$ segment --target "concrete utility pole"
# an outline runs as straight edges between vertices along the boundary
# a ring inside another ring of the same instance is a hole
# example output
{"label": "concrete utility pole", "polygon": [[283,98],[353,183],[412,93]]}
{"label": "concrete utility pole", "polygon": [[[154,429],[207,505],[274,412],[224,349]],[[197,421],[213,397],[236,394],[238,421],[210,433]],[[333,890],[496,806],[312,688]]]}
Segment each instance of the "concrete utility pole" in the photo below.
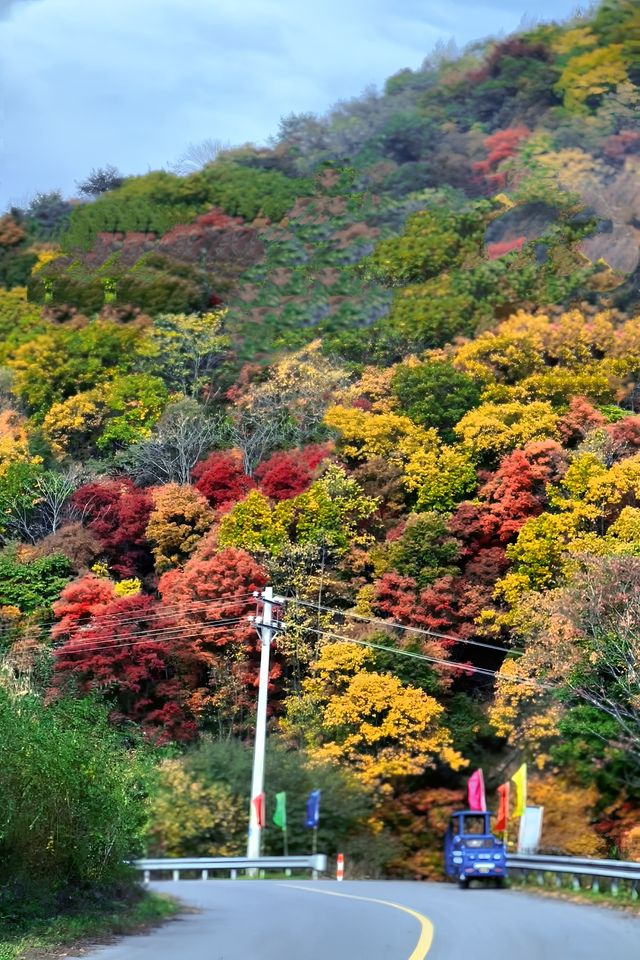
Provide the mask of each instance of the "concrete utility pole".
{"label": "concrete utility pole", "polygon": [[261,639],[261,653],[253,767],[250,806],[250,817],[247,850],[247,857],[252,858],[260,857],[261,852],[261,829],[254,801],[264,795],[264,769],[266,737],[267,702],[268,692],[270,648],[274,632],[273,623],[273,603],[284,603],[284,598],[279,597],[273,598],[273,587],[266,587],[261,595],[263,602],[262,618],[256,618],[254,622],[260,633]]}

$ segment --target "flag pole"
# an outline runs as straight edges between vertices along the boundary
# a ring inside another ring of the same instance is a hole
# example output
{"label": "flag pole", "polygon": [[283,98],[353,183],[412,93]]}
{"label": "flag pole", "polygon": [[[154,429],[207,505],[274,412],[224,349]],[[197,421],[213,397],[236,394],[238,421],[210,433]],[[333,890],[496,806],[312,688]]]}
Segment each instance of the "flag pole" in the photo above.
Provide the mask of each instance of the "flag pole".
{"label": "flag pole", "polygon": [[[283,831],[283,836],[284,856],[288,858],[288,827],[285,821],[285,825]],[[291,868],[285,868],[285,876],[289,878],[292,874]]]}

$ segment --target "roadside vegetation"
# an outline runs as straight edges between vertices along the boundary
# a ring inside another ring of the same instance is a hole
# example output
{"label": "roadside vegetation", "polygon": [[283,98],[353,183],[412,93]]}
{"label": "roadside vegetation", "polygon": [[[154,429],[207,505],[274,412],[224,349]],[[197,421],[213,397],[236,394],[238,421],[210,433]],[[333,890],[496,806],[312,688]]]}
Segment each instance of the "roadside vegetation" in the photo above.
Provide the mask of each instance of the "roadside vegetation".
{"label": "roadside vegetation", "polygon": [[[309,853],[312,838],[302,822],[308,791],[322,789],[319,850],[345,853],[364,876],[441,877],[441,838],[451,809],[462,806],[468,771],[483,767],[489,794],[523,762],[530,764],[529,801],[545,805],[543,845],[549,852],[640,859],[640,187],[640,13],[634,0],[606,0],[592,13],[458,51],[438,50],[417,70],[400,69],[378,93],[345,102],[324,117],[286,116],[270,149],[232,148],[185,176],[159,171],[125,179],[111,168],[91,172],[78,203],[50,193],[0,216],[0,919],[14,940],[57,913],[74,920],[134,883],[124,861],[146,852],[170,856],[244,852],[260,642],[248,619],[265,584],[287,599],[270,674],[266,853],[283,852],[283,832],[271,822],[277,792],[288,793],[290,853]],[[132,911],[166,910],[147,899]]]}

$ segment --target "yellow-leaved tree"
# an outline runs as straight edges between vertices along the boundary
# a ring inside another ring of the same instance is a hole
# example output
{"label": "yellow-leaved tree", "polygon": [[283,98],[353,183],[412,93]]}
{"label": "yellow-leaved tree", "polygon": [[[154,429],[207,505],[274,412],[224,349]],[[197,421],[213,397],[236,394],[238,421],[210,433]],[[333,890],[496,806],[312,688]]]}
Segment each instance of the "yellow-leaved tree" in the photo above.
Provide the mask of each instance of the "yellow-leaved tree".
{"label": "yellow-leaved tree", "polygon": [[599,797],[598,791],[595,786],[585,787],[575,783],[571,783],[559,776],[549,775],[530,779],[527,792],[529,803],[544,807],[541,846],[545,852],[563,855],[587,857],[602,857],[607,855],[607,844],[594,828],[594,810]]}
{"label": "yellow-leaved tree", "polygon": [[376,672],[373,652],[353,643],[340,642],[324,644],[310,670],[310,676],[303,682],[301,697],[290,699],[284,726],[287,732],[306,745],[311,756],[319,760],[329,760],[350,767],[361,781],[381,794],[391,793],[397,781],[408,776],[417,775],[441,762],[457,770],[467,762],[452,746],[452,737],[444,722],[444,709],[435,699],[419,689],[403,683],[391,674]]}
{"label": "yellow-leaved tree", "polygon": [[577,112],[585,112],[588,108],[598,106],[601,97],[627,81],[628,77],[623,55],[623,44],[611,44],[607,46],[600,46],[578,54],[569,60],[556,86],[559,92],[563,94],[566,107]]}
{"label": "yellow-leaved tree", "polygon": [[206,784],[190,774],[178,759],[166,759],[159,766],[159,783],[151,804],[151,825],[149,837],[149,851],[153,856],[168,857],[195,856],[238,856],[242,851],[245,839],[247,820],[245,805],[241,805],[224,784]]}
{"label": "yellow-leaved tree", "polygon": [[492,460],[500,457],[514,448],[523,446],[532,441],[555,437],[559,417],[548,402],[539,401],[528,403],[514,402],[505,403],[485,403],[465,415],[455,427],[454,431],[469,450],[478,457]]}
{"label": "yellow-leaved tree", "polygon": [[154,506],[146,531],[146,537],[152,542],[157,572],[164,571],[183,562],[193,551],[202,537],[209,529],[213,521],[214,514],[205,497],[190,485],[167,484],[154,490]]}

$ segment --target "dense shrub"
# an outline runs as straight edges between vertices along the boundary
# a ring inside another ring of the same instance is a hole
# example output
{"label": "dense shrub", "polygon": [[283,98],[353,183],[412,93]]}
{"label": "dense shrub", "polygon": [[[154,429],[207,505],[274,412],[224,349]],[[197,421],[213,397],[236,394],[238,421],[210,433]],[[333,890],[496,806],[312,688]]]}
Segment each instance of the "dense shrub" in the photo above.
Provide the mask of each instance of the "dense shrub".
{"label": "dense shrub", "polygon": [[109,726],[106,711],[92,700],[62,701],[46,706],[35,693],[12,690],[5,675],[0,680],[0,790],[3,800],[0,812],[0,913],[5,921],[42,909],[49,911],[72,898],[86,896],[88,891],[111,886],[129,877],[124,861],[140,854],[147,813],[144,800],[149,780],[148,766],[141,753],[124,747],[120,736]]}

